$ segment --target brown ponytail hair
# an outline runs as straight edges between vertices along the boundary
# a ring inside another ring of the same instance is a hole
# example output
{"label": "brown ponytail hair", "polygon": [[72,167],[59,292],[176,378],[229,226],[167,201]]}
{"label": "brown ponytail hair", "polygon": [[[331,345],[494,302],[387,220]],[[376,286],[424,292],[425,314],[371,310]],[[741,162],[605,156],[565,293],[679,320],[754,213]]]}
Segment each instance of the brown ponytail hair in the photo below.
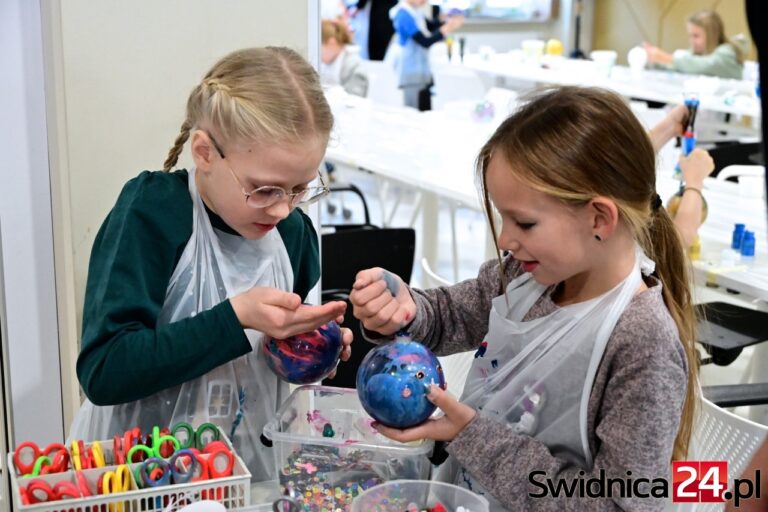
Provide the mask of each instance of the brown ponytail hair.
{"label": "brown ponytail hair", "polygon": [[169,171],[175,165],[192,129],[203,125],[212,130],[225,141],[236,143],[258,139],[279,143],[296,143],[308,136],[316,135],[328,139],[333,123],[333,117],[315,70],[295,51],[282,47],[267,47],[237,50],[218,61],[192,91],[187,101],[186,118],[164,164],[164,170]]}
{"label": "brown ponytail hair", "polygon": [[616,203],[620,218],[631,230],[645,253],[656,262],[655,274],[663,284],[663,299],[676,325],[688,362],[687,391],[680,424],[673,451],[673,459],[683,459],[687,454],[698,396],[698,353],[695,348],[696,323],[689,285],[690,267],[681,239],[671,219],[663,207],[657,207],[655,154],[648,135],[638,120],[621,98],[609,91],[593,88],[564,87],[540,92],[502,123],[481,150],[477,160],[477,176],[491,230],[496,233],[494,214],[486,184],[486,170],[493,152],[499,152],[509,164],[515,176],[536,190],[558,198],[570,205],[583,205],[596,196],[609,197]]}

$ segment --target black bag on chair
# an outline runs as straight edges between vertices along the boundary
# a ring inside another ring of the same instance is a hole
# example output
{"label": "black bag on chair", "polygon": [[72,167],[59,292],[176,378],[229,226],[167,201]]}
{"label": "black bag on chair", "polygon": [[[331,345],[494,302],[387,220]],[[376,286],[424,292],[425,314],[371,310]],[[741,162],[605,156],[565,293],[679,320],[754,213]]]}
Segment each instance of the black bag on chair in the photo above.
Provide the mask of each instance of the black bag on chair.
{"label": "black bag on chair", "polygon": [[349,294],[358,272],[371,267],[382,267],[397,275],[407,284],[410,280],[414,263],[415,245],[415,231],[411,228],[378,228],[370,224],[350,229],[338,229],[335,233],[322,234],[322,302],[333,300],[346,300],[348,304],[343,325],[353,331],[352,355],[349,361],[340,363],[335,378],[323,380],[323,384],[339,387],[354,388],[357,370],[364,356],[375,346],[363,339],[359,321],[353,316],[352,307],[348,300]]}

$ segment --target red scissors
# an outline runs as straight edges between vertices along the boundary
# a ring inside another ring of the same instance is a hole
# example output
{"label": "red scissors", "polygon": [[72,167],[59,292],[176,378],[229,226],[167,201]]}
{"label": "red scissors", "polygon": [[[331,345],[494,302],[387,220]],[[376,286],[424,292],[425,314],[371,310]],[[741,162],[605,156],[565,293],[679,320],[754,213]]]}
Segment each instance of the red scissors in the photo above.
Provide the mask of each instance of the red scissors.
{"label": "red scissors", "polygon": [[[69,454],[65,446],[59,443],[52,443],[42,450],[35,442],[27,441],[22,443],[16,448],[13,458],[14,463],[19,472],[23,475],[33,475],[67,471],[69,460]],[[47,460],[47,465],[43,467]]]}
{"label": "red scissors", "polygon": [[199,481],[226,477],[232,475],[234,464],[234,455],[224,442],[220,441],[212,441],[206,445],[202,452],[192,449],[199,464],[200,473],[193,476],[192,481]]}
{"label": "red scissors", "polygon": [[26,496],[30,504],[45,502],[55,501],[67,498],[80,498],[81,494],[78,486],[71,482],[67,481],[63,481],[59,482],[52,487],[45,481],[41,479],[32,479],[26,487],[23,492]]}

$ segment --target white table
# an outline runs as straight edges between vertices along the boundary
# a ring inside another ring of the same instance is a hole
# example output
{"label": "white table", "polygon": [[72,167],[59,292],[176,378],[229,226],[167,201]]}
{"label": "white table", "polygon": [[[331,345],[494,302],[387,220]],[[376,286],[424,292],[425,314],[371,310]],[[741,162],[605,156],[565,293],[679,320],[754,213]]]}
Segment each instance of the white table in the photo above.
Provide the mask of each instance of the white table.
{"label": "white table", "polygon": [[748,81],[698,76],[658,70],[645,70],[638,74],[632,72],[626,66],[614,66],[609,77],[601,76],[594,62],[585,60],[562,59],[552,61],[549,68],[522,62],[512,54],[494,54],[486,58],[476,54],[465,55],[463,66],[498,78],[529,82],[537,84],[596,86],[613,90],[624,97],[674,104],[682,103],[685,88],[696,88],[700,94],[700,109],[758,118],[762,115],[760,103],[754,92],[754,84]]}

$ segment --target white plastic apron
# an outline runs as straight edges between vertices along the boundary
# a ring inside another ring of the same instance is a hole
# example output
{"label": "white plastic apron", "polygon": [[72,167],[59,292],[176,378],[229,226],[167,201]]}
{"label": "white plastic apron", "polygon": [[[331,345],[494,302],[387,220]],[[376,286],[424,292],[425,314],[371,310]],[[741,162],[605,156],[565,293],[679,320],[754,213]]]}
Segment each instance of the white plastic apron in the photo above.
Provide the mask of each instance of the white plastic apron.
{"label": "white plastic apron", "polygon": [[[255,348],[252,352],[218,367],[198,378],[131,403],[101,407],[86,400],[75,418],[69,439],[106,440],[137,426],[147,433],[153,425],[170,426],[180,421],[186,421],[196,427],[205,422],[217,423],[232,439],[236,450],[246,463],[254,481],[276,479],[272,449],[262,445],[260,438],[264,424],[273,417],[281,401],[288,395],[288,385],[279,380],[266,364],[260,345],[263,334],[253,330],[244,331]],[[189,190],[193,203],[193,231],[171,278],[158,320],[158,326],[175,322],[212,308],[224,300],[256,286],[293,291],[293,274],[289,256],[277,230],[273,230],[260,240],[249,240],[217,230],[212,227],[196,186],[194,168],[189,173]],[[211,344],[215,351],[215,338]]]}
{"label": "white plastic apron", "polygon": [[[559,308],[546,316],[523,322],[526,314],[547,289],[526,272],[509,283],[505,294],[494,299],[489,318],[489,331],[471,366],[461,401],[477,409],[479,413],[511,425],[516,432],[534,437],[545,444],[553,454],[585,469],[591,468],[593,461],[587,431],[587,408],[595,376],[611,333],[641,283],[641,272],[647,275],[653,271],[654,265],[638,248],[634,268],[624,280],[609,292],[588,301]],[[491,504],[491,510],[504,510],[503,506],[467,471],[449,457],[446,467],[439,470],[437,478],[452,480],[457,484],[485,496]]]}

